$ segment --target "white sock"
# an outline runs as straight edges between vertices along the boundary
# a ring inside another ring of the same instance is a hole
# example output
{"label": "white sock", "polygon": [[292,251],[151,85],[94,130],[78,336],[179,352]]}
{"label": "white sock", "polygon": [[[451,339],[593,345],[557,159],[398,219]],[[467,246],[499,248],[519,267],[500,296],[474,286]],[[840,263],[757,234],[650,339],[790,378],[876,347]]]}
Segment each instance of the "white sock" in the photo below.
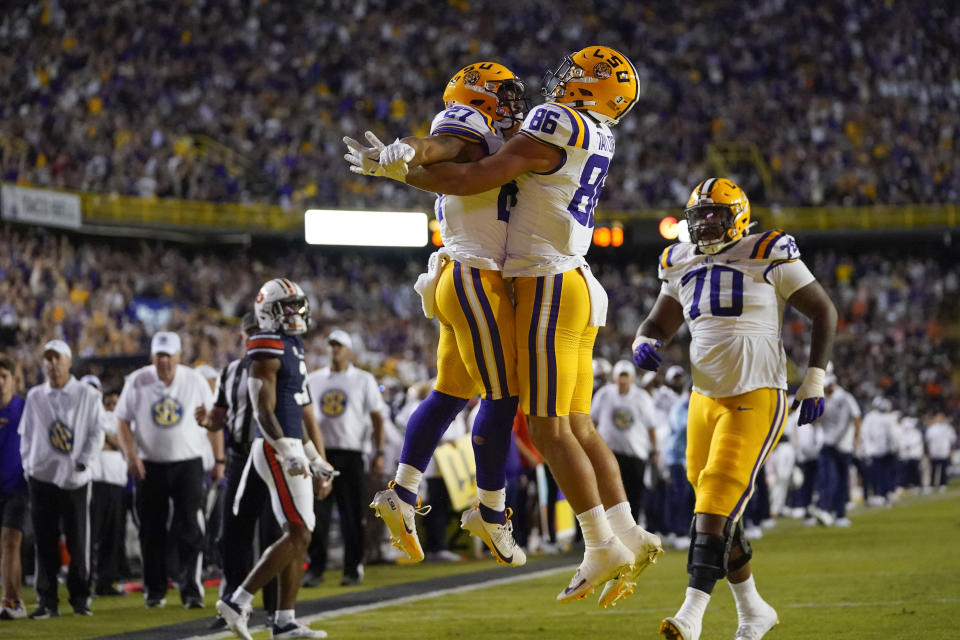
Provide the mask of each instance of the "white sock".
{"label": "white sock", "polygon": [[677,617],[702,621],[705,611],[710,600],[711,596],[705,592],[691,587],[687,587],[685,600],[677,614]]}
{"label": "white sock", "polygon": [[763,599],[759,594],[756,587],[753,574],[748,579],[740,583],[735,584],[731,582],[729,583],[734,597],[738,613],[746,615],[750,615],[760,610]]}
{"label": "white sock", "polygon": [[478,488],[478,494],[479,502],[492,510],[501,512],[506,510],[506,506],[505,499],[506,493],[504,488],[497,490],[486,490]]}
{"label": "white sock", "polygon": [[589,548],[599,547],[612,538],[614,534],[604,512],[602,505],[598,505],[593,508],[576,515],[582,530],[585,546]]}
{"label": "white sock", "polygon": [[234,603],[243,606],[251,605],[254,595],[248,592],[241,586],[234,591],[230,598]]}
{"label": "white sock", "polygon": [[275,613],[275,623],[278,627],[282,627],[295,621],[295,610],[277,610]]}
{"label": "white sock", "polygon": [[614,534],[621,538],[626,533],[634,528],[637,524],[633,518],[631,508],[629,502],[625,501],[615,505],[606,511],[606,517]]}
{"label": "white sock", "polygon": [[395,477],[396,484],[408,490],[416,495],[419,493],[419,487],[423,474],[420,470],[413,466],[402,463],[399,463]]}

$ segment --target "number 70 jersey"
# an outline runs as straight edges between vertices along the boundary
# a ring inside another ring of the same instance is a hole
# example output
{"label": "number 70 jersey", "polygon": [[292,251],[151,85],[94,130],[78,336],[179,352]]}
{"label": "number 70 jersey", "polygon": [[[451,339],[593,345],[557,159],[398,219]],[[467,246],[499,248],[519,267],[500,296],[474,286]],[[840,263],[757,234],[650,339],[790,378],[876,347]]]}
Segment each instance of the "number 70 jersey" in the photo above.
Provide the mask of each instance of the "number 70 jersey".
{"label": "number 70 jersey", "polygon": [[683,308],[683,315],[691,334],[690,357],[694,390],[713,398],[728,397],[763,388],[786,389],[786,357],[781,339],[781,326],[785,302],[797,290],[813,281],[814,277],[802,261],[793,238],[779,229],[746,236],[737,243],[716,255],[703,255],[693,243],[675,243],[662,252],[659,264],[659,278],[663,283],[660,294],[675,298]]}
{"label": "number 70 jersey", "polygon": [[517,179],[518,191],[516,203],[510,210],[507,244],[507,257],[504,268],[504,276],[539,276],[561,273],[580,266],[590,246],[594,224],[594,213],[615,148],[614,137],[610,128],[565,105],[549,102],[536,107],[527,115],[519,134],[560,149],[563,158],[559,166],[548,173],[525,173]]}

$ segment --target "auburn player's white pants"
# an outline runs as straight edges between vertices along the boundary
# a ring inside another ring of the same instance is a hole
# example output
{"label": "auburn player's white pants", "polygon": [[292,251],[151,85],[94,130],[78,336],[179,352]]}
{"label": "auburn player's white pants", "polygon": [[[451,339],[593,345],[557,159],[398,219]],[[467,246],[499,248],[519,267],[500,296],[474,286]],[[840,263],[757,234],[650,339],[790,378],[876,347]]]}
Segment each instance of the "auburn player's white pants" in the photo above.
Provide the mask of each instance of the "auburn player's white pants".
{"label": "auburn player's white pants", "polygon": [[280,459],[271,445],[261,437],[254,441],[238,487],[235,502],[232,506],[236,514],[236,506],[243,494],[252,465],[268,487],[272,509],[277,520],[282,525],[288,522],[304,525],[312,532],[315,526],[313,481],[311,477],[302,475],[290,475],[284,468]]}

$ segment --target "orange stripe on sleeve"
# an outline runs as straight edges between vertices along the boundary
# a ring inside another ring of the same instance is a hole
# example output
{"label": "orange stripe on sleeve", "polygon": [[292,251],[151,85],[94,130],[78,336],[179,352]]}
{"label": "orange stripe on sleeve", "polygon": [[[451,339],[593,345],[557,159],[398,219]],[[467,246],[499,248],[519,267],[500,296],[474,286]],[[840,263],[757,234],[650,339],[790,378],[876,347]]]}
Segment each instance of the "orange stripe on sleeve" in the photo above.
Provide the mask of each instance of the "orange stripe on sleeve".
{"label": "orange stripe on sleeve", "polygon": [[264,338],[253,338],[247,341],[247,348],[250,349],[262,348],[284,350],[284,343],[280,340]]}

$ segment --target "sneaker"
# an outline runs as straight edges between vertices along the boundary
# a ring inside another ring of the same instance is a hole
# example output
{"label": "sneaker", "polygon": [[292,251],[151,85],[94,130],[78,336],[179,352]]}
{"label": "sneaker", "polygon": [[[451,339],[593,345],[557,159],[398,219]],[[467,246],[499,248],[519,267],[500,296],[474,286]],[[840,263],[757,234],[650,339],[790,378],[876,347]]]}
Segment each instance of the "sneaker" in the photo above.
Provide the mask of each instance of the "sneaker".
{"label": "sneaker", "polygon": [[734,640],[760,640],[771,629],[779,622],[776,610],[771,606],[763,601],[763,608],[761,612],[755,615],[740,615],[738,612],[738,628],[734,636]]}
{"label": "sneaker", "polygon": [[343,575],[340,585],[343,586],[358,586],[362,584],[362,576],[358,575]]}
{"label": "sneaker", "polygon": [[302,587],[309,588],[317,587],[325,581],[322,573],[316,573],[312,571],[307,571],[304,575],[301,584]]}
{"label": "sneaker", "polygon": [[[610,580],[625,581],[627,576],[635,561],[635,554],[614,535],[610,540],[595,548],[586,548],[583,560],[567,587],[557,595],[557,600],[562,603],[572,602],[587,597],[597,586]],[[619,584],[613,587],[619,589]]]}
{"label": "sneaker", "polygon": [[835,519],[832,513],[820,508],[816,508],[813,512],[814,516],[819,523],[824,526],[833,526]]}
{"label": "sneaker", "polygon": [[280,627],[274,623],[271,627],[271,633],[270,637],[274,639],[299,638],[312,638],[317,639],[322,638],[326,638],[328,634],[322,630],[315,630],[301,623],[295,621]]}
{"label": "sneaker", "polygon": [[670,640],[699,640],[703,622],[690,620],[677,616],[665,618],[661,623],[659,628],[659,632],[661,636]]}
{"label": "sneaker", "polygon": [[763,531],[761,527],[755,524],[752,524],[744,528],[744,534],[748,540],[754,540],[759,539],[763,537]]}
{"label": "sneaker", "polygon": [[497,563],[512,566],[523,566],[526,562],[526,553],[516,544],[513,534],[513,525],[509,518],[513,515],[512,509],[508,508],[506,512],[506,521],[504,525],[483,521],[478,505],[464,512],[461,517],[461,528],[482,540],[490,550]]}
{"label": "sneaker", "polygon": [[663,552],[661,538],[654,534],[647,532],[644,528],[637,525],[626,533],[619,539],[634,553],[634,561],[627,574],[620,579],[609,580],[604,586],[599,602],[600,607],[606,608],[634,593],[640,574],[651,565],[655,563],[657,559]]}
{"label": "sneaker", "polygon": [[220,616],[224,619],[226,626],[238,636],[244,640],[253,640],[248,630],[247,625],[252,608],[250,605],[242,606],[231,601],[229,595],[224,595],[222,599],[217,601],[215,606]]}
{"label": "sneaker", "polygon": [[810,517],[803,519],[803,525],[807,527],[818,526],[819,522],[816,517]]}
{"label": "sneaker", "polygon": [[126,591],[113,584],[109,584],[111,585],[99,586],[95,589],[95,593],[97,596],[101,596],[122,597],[127,595]]}
{"label": "sneaker", "polygon": [[847,528],[852,525],[851,521],[847,517],[837,518],[833,525],[840,528]]}
{"label": "sneaker", "polygon": [[39,605],[29,616],[30,619],[39,620],[47,619],[60,616],[59,610],[55,607],[47,607],[43,605]]}
{"label": "sneaker", "polygon": [[197,609],[203,609],[205,606],[203,600],[200,598],[194,597],[184,599],[183,604],[183,608],[188,610]]}
{"label": "sneaker", "polygon": [[425,558],[427,562],[464,562],[467,560],[458,554],[449,550],[442,550],[434,552],[427,552]]}
{"label": "sneaker", "polygon": [[145,607],[150,609],[157,608],[161,608],[165,607],[166,603],[166,597],[154,598],[149,597],[145,599]]}
{"label": "sneaker", "polygon": [[22,601],[20,600],[9,600],[3,599],[0,608],[0,619],[7,620],[22,619],[27,617],[27,612]]}
{"label": "sneaker", "polygon": [[85,603],[81,603],[73,606],[74,616],[93,616],[93,613],[89,606]]}
{"label": "sneaker", "polygon": [[415,562],[421,562],[425,557],[417,535],[415,520],[415,515],[426,515],[430,510],[430,505],[422,506],[419,496],[415,507],[401,500],[394,489],[395,481],[391,481],[388,485],[388,489],[376,493],[370,507],[374,509],[377,517],[382,519],[389,529],[392,544],[405,553]]}

